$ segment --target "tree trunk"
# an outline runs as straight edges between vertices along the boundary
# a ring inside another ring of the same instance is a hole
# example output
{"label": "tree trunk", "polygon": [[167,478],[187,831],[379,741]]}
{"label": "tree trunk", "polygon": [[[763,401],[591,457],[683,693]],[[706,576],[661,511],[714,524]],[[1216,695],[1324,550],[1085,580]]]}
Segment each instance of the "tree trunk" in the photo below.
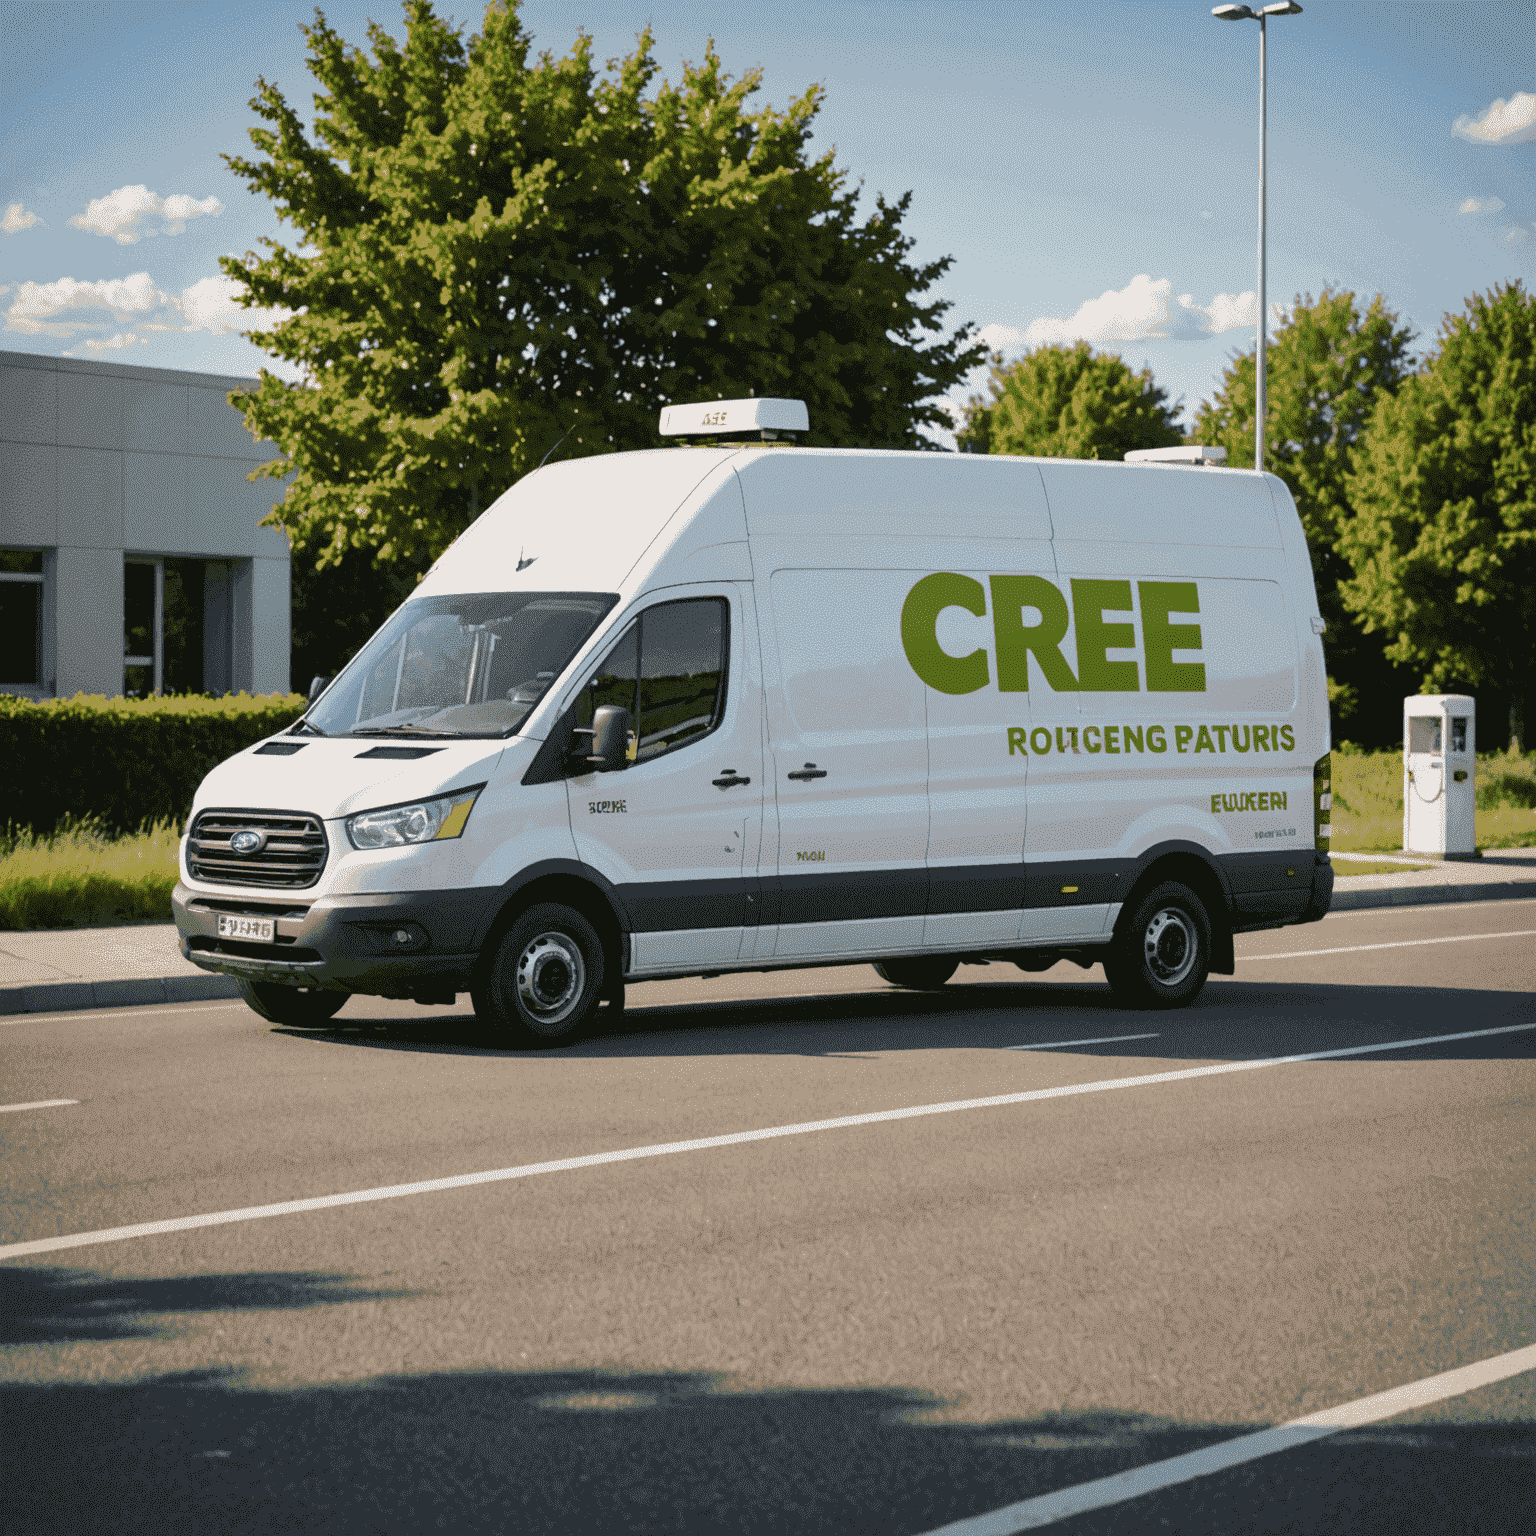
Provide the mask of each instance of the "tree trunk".
{"label": "tree trunk", "polygon": [[1508,714],[1509,732],[1509,751],[1518,757],[1524,754],[1525,724],[1524,694],[1522,682],[1517,679],[1511,691]]}

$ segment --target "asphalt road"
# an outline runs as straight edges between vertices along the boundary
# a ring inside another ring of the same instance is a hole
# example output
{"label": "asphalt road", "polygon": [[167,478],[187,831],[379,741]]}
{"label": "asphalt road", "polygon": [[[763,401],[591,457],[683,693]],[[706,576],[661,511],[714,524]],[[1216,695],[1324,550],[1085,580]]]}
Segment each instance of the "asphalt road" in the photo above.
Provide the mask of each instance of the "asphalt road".
{"label": "asphalt road", "polygon": [[[277,1029],[236,1004],[17,1017],[0,1022],[0,1106],[75,1102],[0,1112],[0,1246],[245,1210],[239,1219],[0,1257],[0,1447],[9,1531],[923,1532],[1536,1344],[1536,1028],[1536,957],[1536,902],[1340,914],[1319,925],[1239,939],[1239,968],[1177,1014],[1130,1013],[1113,1005],[1098,970],[966,967],[940,995],[897,992],[864,967],[636,986],[620,1023],[565,1053],[498,1054],[478,1042],[469,1013],[353,1000],[325,1033]],[[1069,1519],[1060,1532],[1530,1532],[1536,1525],[1536,1370],[1427,1407]],[[1308,1061],[1198,1074],[1287,1055],[1353,1051]],[[635,1149],[649,1155],[551,1169],[542,1165]],[[312,1198],[317,1209],[255,1216],[248,1209]],[[1381,1052],[1356,1049],[1447,1035],[1467,1037]]]}

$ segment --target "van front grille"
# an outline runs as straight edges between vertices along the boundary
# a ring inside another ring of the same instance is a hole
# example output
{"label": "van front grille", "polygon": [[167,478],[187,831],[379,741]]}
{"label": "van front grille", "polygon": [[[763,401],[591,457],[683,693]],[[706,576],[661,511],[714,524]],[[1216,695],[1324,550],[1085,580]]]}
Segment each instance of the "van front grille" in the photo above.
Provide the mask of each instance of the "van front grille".
{"label": "van front grille", "polygon": [[[191,877],[211,883],[293,889],[315,885],[327,861],[328,845],[322,821],[314,815],[245,809],[209,809],[198,813],[189,836],[187,863]],[[258,834],[259,846],[247,853],[236,852],[231,840],[244,830]]]}

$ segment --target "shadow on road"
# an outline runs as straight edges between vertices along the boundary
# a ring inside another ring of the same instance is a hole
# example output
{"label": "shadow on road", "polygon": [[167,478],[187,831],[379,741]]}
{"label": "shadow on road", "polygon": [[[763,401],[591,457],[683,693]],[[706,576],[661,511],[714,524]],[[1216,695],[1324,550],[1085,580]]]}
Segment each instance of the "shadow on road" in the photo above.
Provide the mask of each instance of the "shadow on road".
{"label": "shadow on road", "polygon": [[[1075,1054],[1174,1061],[1239,1060],[1536,1022],[1536,995],[1530,992],[1300,983],[1280,985],[1221,978],[1213,980],[1190,1008],[1166,1012],[1135,1011],[1114,1004],[1105,986],[1090,981],[1010,984],[973,982],[926,994],[889,989],[789,998],[756,998],[634,1005],[616,1018],[600,1014],[596,1029],[582,1042],[558,1052],[502,1052],[472,1015],[450,1014],[398,1017],[369,1013],[369,999],[359,997],[327,1031],[274,1031],[319,1044],[517,1059],[731,1054],[829,1056],[943,1048],[991,1049],[1147,1033],[1157,1038],[1071,1046]],[[1389,1059],[1477,1060],[1528,1059],[1536,1054],[1535,1030],[1392,1052]]]}
{"label": "shadow on road", "polygon": [[[492,1370],[395,1376],[283,1389],[253,1388],[234,1370],[203,1370],[117,1384],[0,1385],[8,1464],[7,1529],[17,1533],[404,1532],[586,1533],[915,1533],[1033,1496],[1199,1448],[1261,1425],[1187,1424],[1110,1410],[1065,1411],[986,1425],[923,1422],[930,1398],[891,1389],[740,1391],[715,1374]],[[1534,1458],[1529,1423],[1381,1425],[1053,1528],[1065,1532],[1314,1533],[1460,1531],[1500,1536],[1528,1532]]]}
{"label": "shadow on road", "polygon": [[363,1289],[349,1276],[298,1272],[256,1272],[161,1278],[121,1278],[68,1269],[0,1267],[0,1347],[158,1336],[168,1326],[155,1318],[174,1314],[256,1310],[289,1310],[357,1301],[397,1299],[416,1294],[410,1291]]}

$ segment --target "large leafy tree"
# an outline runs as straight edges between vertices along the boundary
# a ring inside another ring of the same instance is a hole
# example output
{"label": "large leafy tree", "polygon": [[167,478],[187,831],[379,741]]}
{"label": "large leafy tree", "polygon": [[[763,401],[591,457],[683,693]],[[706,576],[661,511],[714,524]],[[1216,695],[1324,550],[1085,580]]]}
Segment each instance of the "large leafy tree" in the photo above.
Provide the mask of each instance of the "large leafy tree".
{"label": "large leafy tree", "polygon": [[987,394],[971,396],[956,436],[962,451],[1090,459],[1120,459],[1128,450],[1177,445],[1183,438],[1176,424],[1179,406],[1168,407],[1166,391],[1156,385],[1149,367],[1135,374],[1117,354],[1095,352],[1086,341],[1072,346],[1044,346],[1030,351],[1012,364],[1004,364],[1000,354],[993,355]]}
{"label": "large leafy tree", "polygon": [[[1380,397],[1395,391],[1412,370],[1412,333],[1377,295],[1363,312],[1353,292],[1325,288],[1320,298],[1299,295],[1266,350],[1266,469],[1283,479],[1294,497],[1310,548],[1321,613],[1328,624],[1326,648],[1336,713],[1349,729],[1373,742],[1391,740],[1400,732],[1401,698],[1408,684],[1385,656],[1381,639],[1364,636],[1361,623],[1345,606],[1339,588],[1353,574],[1339,542],[1353,515],[1346,486],[1360,438]],[[1233,360],[1212,400],[1202,402],[1195,416],[1195,439],[1203,444],[1224,446],[1233,467],[1254,467],[1255,352]]]}
{"label": "large leafy tree", "polygon": [[1376,404],[1347,487],[1356,514],[1342,529],[1342,548],[1354,572],[1343,597],[1370,629],[1390,637],[1388,656],[1418,668],[1426,691],[1493,687],[1509,701],[1511,742],[1525,744],[1525,709],[1536,683],[1536,298],[1517,281],[1469,299],[1463,313],[1445,318],[1436,346],[1421,371]]}
{"label": "large leafy tree", "polygon": [[655,446],[658,407],[679,399],[782,394],[807,400],[816,443],[923,447],[922,427],[948,423],[934,399],[982,358],[968,327],[939,335],[947,304],[926,296],[950,261],[915,264],[902,226],[909,200],[877,198],[868,218],[831,153],[813,157],[808,142],[822,96],[814,86],[783,111],[750,108],[760,73],[730,78],[711,45],[676,85],[660,80],[648,31],[630,56],[597,70],[585,36],[562,58],[533,55],[514,0],[495,0],[468,41],[424,0],[406,0],[404,42],[370,23],[368,52],[348,45],[319,14],[307,33],[317,115],[312,136],[274,84],[258,82],[255,158],[229,157],[232,169],[271,200],[297,241],[223,262],[249,303],[290,312],[252,339],[302,372],[300,384],[263,372],[259,389],[236,399],[249,426],[282,450],[268,472],[293,477],[280,511],[298,550],[329,564],[358,549],[386,564],[421,564],[443,549],[488,501],[563,442],[562,455]]}

